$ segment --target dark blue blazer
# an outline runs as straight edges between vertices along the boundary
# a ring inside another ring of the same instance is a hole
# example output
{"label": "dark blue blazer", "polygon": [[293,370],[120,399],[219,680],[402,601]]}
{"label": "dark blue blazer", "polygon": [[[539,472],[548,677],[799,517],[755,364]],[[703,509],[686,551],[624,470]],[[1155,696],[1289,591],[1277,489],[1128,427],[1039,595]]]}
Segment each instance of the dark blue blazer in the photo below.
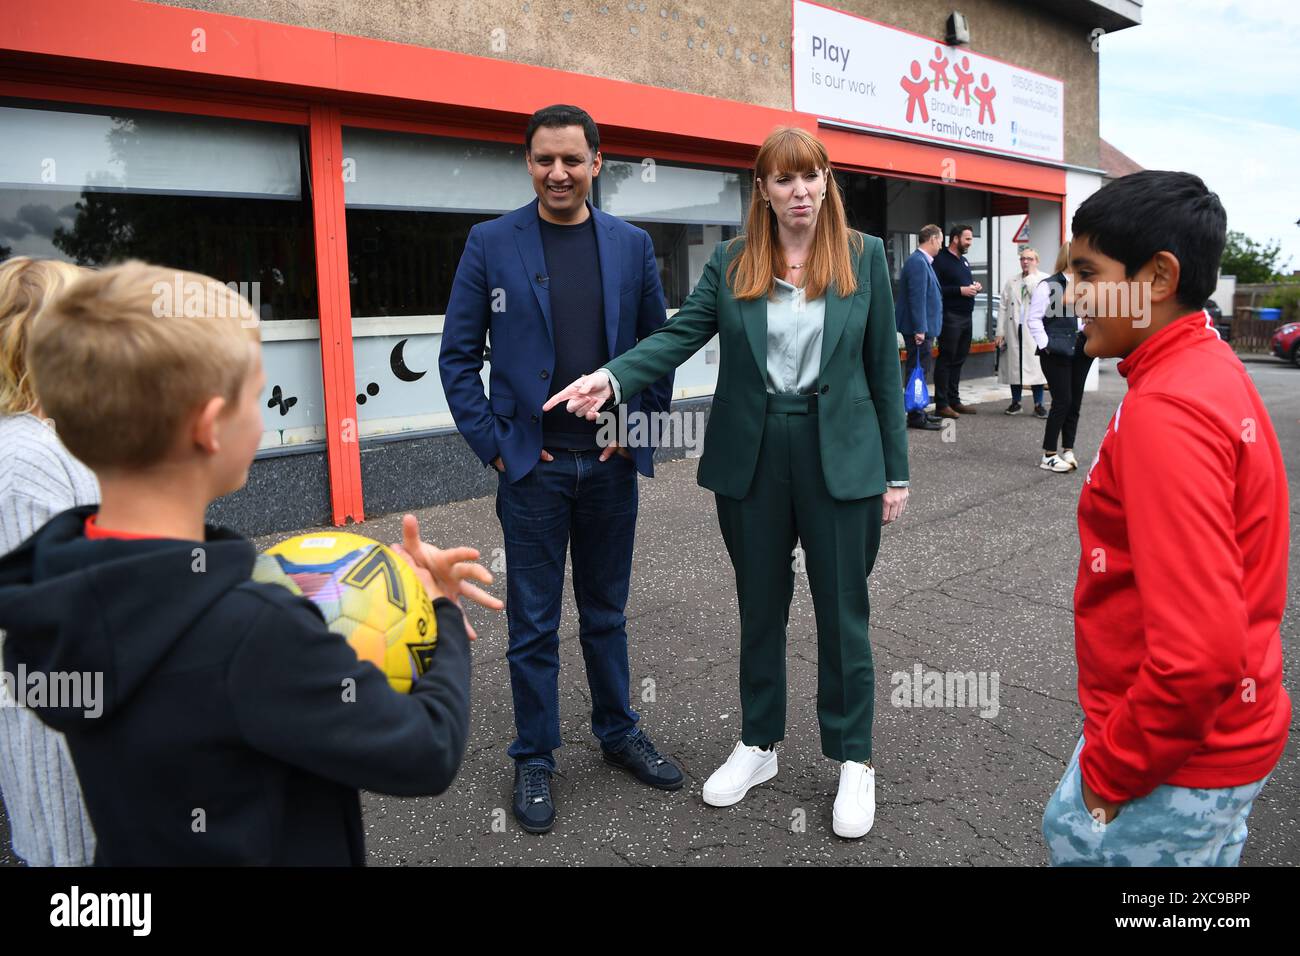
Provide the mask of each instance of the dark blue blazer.
{"label": "dark blue blazer", "polygon": [[895,307],[896,328],[907,337],[920,331],[937,338],[941,332],[943,305],[940,285],[926,254],[917,248],[906,261],[901,272]]}
{"label": "dark blue blazer", "polygon": [[[539,224],[538,200],[499,218],[472,226],[456,273],[445,318],[439,364],[442,383],[456,425],[480,460],[488,465],[499,455],[503,459],[506,480],[514,483],[536,467],[542,446],[542,406],[550,393],[555,365],[554,328],[546,277],[547,271]],[[652,241],[645,231],[588,205],[596,232],[607,344],[611,360],[663,325],[667,316]],[[625,403],[629,413],[669,411],[673,377],[671,373]],[[638,472],[653,476],[653,447],[631,449]],[[489,332],[491,348],[488,399],[480,376]]]}

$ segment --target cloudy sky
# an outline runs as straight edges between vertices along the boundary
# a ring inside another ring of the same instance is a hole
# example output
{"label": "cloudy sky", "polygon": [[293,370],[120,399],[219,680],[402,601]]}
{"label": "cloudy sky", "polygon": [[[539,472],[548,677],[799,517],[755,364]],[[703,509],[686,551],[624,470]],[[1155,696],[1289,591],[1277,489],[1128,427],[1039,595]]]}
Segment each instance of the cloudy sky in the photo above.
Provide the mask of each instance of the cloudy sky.
{"label": "cloudy sky", "polygon": [[1188,170],[1201,176],[1225,203],[1231,229],[1242,231],[1257,241],[1280,240],[1291,271],[1300,268],[1300,103],[1300,5],[1287,0],[1145,0],[1142,26],[1101,38],[1100,135],[1144,167]]}

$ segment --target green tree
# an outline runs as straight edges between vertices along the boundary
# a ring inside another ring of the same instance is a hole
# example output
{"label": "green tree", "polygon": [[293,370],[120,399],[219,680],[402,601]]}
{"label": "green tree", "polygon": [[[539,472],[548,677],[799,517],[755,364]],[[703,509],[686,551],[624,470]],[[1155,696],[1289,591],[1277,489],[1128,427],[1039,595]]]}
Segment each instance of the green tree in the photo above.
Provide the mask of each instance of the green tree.
{"label": "green tree", "polygon": [[1222,274],[1235,276],[1239,284],[1266,283],[1282,279],[1282,271],[1290,261],[1280,262],[1280,242],[1260,244],[1240,232],[1230,231],[1228,235],[1221,263]]}

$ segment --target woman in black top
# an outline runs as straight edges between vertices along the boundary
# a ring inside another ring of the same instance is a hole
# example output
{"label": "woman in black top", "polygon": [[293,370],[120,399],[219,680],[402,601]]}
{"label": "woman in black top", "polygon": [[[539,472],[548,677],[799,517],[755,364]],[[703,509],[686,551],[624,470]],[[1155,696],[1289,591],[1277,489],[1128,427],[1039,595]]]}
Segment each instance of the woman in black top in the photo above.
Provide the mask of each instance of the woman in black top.
{"label": "woman in black top", "polygon": [[[1073,308],[1074,300],[1070,278],[1066,271],[1069,260],[1069,244],[1065,243],[1058,254],[1054,273],[1035,287],[1025,324],[1034,340],[1042,369],[1052,396],[1051,408],[1045,427],[1042,457],[1038,467],[1058,474],[1078,469],[1073,449],[1081,406],[1084,383],[1093,359],[1084,352],[1085,339]],[[1058,438],[1063,449],[1058,455]]]}

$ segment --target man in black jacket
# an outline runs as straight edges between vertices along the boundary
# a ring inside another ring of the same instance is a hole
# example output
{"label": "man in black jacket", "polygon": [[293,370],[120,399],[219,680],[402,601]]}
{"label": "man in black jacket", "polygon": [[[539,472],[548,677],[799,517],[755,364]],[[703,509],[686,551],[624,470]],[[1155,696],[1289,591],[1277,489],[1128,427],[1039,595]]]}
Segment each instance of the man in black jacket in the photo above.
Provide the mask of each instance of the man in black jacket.
{"label": "man in black jacket", "polygon": [[974,298],[982,290],[982,284],[975,281],[966,255],[973,241],[973,230],[968,226],[959,224],[951,227],[948,246],[935,256],[932,267],[938,279],[943,300],[943,317],[934,372],[936,416],[956,418],[961,414],[975,414],[977,410],[960,402],[959,387],[962,367],[971,347]]}

